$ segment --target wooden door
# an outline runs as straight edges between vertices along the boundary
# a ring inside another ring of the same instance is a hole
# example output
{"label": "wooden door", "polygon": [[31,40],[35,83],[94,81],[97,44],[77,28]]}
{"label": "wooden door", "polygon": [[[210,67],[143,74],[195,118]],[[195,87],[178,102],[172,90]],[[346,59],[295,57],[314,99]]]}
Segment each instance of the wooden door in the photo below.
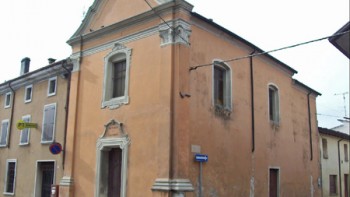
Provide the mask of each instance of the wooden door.
{"label": "wooden door", "polygon": [[121,172],[122,156],[122,152],[120,148],[114,148],[109,151],[109,157],[108,176],[108,197],[120,197],[121,185]]}

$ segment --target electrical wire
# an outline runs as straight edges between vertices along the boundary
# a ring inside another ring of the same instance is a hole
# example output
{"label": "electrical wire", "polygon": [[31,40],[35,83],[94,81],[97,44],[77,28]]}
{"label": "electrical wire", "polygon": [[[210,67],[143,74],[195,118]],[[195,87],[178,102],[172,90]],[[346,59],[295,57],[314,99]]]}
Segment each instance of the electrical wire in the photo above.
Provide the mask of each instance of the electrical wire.
{"label": "electrical wire", "polygon": [[325,116],[339,118],[343,118],[343,117],[332,115],[330,115],[318,113],[315,115]]}
{"label": "electrical wire", "polygon": [[[151,5],[148,1],[149,0],[144,0],[154,13],[166,24],[169,28],[173,30],[174,33],[175,31],[174,32],[175,28],[170,26],[156,11]],[[178,35],[181,39],[189,45],[191,44],[180,35]]]}
{"label": "electrical wire", "polygon": [[[304,42],[288,46],[280,48],[262,52],[239,57],[221,61],[222,63],[226,62],[230,62],[239,60],[251,57],[253,57],[268,54],[270,53],[288,49],[296,47],[303,45],[309,44],[315,42],[321,41],[333,37],[345,34],[350,32],[350,31],[346,31],[344,32],[343,32],[320,38]],[[190,67],[189,70],[190,71],[195,70],[198,68],[212,65],[212,63],[206,63],[208,64],[203,64],[195,66]]]}

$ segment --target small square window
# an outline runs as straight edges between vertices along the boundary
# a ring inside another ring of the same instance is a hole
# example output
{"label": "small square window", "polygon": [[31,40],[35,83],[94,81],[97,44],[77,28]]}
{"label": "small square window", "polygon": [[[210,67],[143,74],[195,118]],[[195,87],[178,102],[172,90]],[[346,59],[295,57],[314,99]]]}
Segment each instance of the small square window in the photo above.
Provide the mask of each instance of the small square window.
{"label": "small square window", "polygon": [[57,77],[52,77],[54,78],[50,78],[48,84],[48,96],[51,96],[56,95],[57,83]]}
{"label": "small square window", "polygon": [[11,100],[12,94],[13,93],[9,92],[5,94],[5,106],[3,107],[7,108],[11,107]]}
{"label": "small square window", "polygon": [[32,98],[32,92],[33,88],[32,85],[28,85],[30,86],[26,86],[25,89],[25,98],[24,99],[25,103],[31,102]]}

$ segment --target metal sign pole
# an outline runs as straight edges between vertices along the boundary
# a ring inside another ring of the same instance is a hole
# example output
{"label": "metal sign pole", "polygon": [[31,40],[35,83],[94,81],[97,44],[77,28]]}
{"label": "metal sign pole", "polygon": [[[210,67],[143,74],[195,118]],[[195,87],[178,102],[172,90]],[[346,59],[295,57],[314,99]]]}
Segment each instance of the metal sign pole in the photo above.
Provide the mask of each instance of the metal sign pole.
{"label": "metal sign pole", "polygon": [[208,155],[202,154],[196,154],[195,157],[195,161],[199,162],[199,168],[200,166],[199,173],[199,187],[198,185],[199,189],[199,197],[202,197],[202,163],[204,162],[208,162]]}
{"label": "metal sign pole", "polygon": [[202,162],[199,162],[200,167],[199,178],[199,197],[202,197]]}

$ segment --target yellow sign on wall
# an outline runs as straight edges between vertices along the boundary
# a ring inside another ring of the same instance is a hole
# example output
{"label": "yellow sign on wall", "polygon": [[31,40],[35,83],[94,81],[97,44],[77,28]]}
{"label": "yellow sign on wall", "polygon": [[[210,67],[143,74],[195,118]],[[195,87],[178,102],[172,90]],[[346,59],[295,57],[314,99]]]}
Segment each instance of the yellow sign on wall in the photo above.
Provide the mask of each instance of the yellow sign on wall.
{"label": "yellow sign on wall", "polygon": [[16,125],[17,129],[22,130],[26,128],[37,128],[37,123],[31,123],[22,121],[24,120],[19,120]]}

